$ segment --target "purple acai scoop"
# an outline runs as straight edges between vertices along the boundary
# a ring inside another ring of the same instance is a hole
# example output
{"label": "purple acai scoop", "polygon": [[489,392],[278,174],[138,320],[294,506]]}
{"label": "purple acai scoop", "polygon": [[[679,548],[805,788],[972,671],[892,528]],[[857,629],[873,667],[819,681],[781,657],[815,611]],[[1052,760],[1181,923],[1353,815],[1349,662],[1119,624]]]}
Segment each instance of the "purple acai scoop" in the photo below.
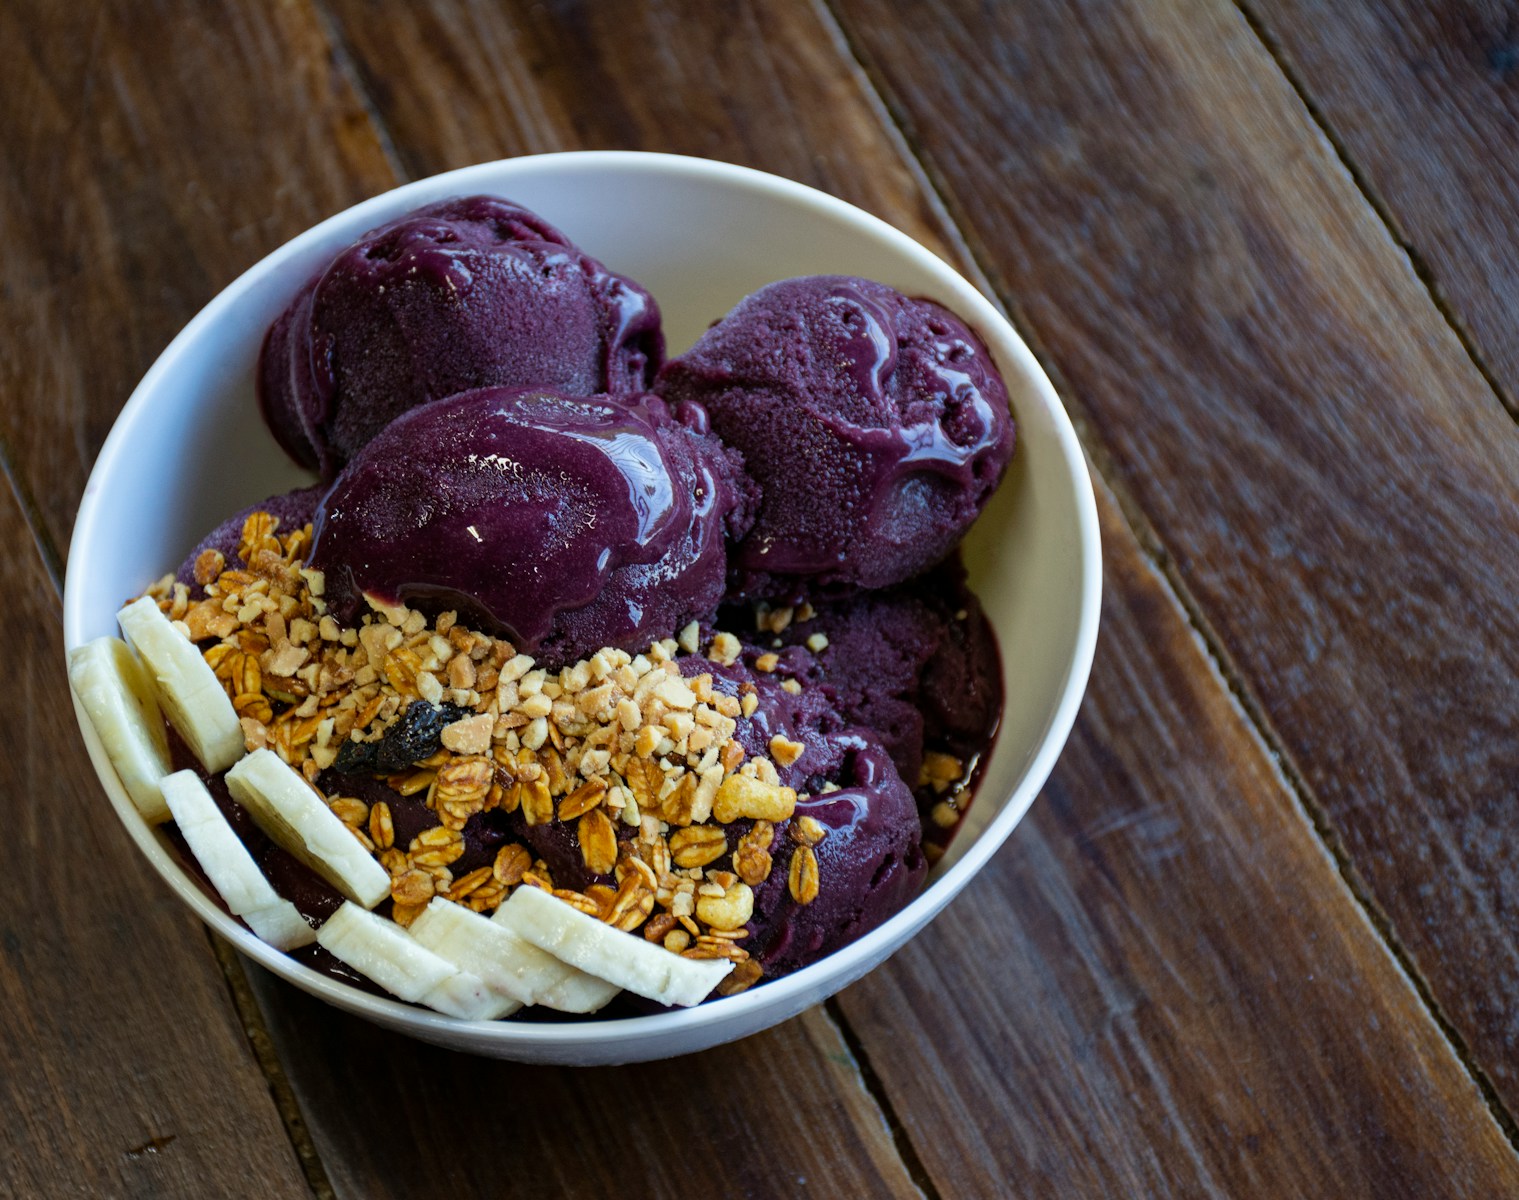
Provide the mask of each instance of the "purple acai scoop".
{"label": "purple acai scoop", "polygon": [[962,536],[1002,477],[1012,454],[1014,435],[1006,390],[985,346],[963,322],[934,302],[910,299],[884,284],[845,276],[815,276],[777,282],[750,295],[661,372],[654,387],[669,400],[696,400],[707,406],[715,433],[744,454],[746,467],[763,490],[755,527],[734,552],[743,590],[762,593],[806,577],[818,583],[880,587],[905,580],[946,555]]}
{"label": "purple acai scoop", "polygon": [[[781,736],[804,747],[795,761],[779,768],[780,782],[802,794],[793,819],[776,823],[769,851],[773,861],[768,877],[754,887],[754,910],[743,945],[762,965],[767,979],[797,970],[871,930],[901,909],[920,892],[928,866],[922,851],[922,829],[914,799],[872,731],[847,725],[821,689],[807,688],[796,694],[785,691],[776,677],[750,670],[741,662],[725,667],[696,655],[677,659],[683,676],[712,675],[714,690],[735,696],[751,692],[757,701],[750,716],[738,718],[735,736],[750,757],[770,755],[772,737]],[[585,867],[574,820],[530,825],[520,810],[509,817],[514,835],[529,844],[550,868],[556,886],[583,889],[598,884],[617,886],[613,875],[596,875]],[[816,819],[827,833],[813,848],[818,864],[818,894],[809,904],[799,903],[789,889],[790,865],[800,843],[795,835],[796,820],[806,814]],[[728,851],[707,866],[708,872],[733,871],[733,851],[755,823],[742,819],[724,827]],[[624,844],[636,835],[632,828],[619,822],[618,837]]]}
{"label": "purple acai scoop", "polygon": [[874,730],[888,750],[904,780],[917,787],[925,750],[945,752],[966,762],[990,749],[1003,706],[1003,678],[996,639],[978,600],[966,584],[963,566],[954,559],[902,585],[840,598],[818,598],[807,606],[808,618],[791,620],[779,633],[759,630],[747,605],[723,609],[725,627],[745,630],[744,660],[752,664],[761,654],[777,654],[776,673],[823,689],[847,722]]}
{"label": "purple acai scoop", "polygon": [[664,354],[658,307],[646,290],[582,252],[556,228],[524,208],[495,197],[474,196],[435,203],[365,234],[305,286],[267,334],[259,362],[258,391],[265,418],[278,441],[297,461],[329,478],[385,425],[410,408],[466,390],[486,386],[537,386],[571,395],[636,393],[646,389]]}
{"label": "purple acai scoop", "polygon": [[272,496],[239,512],[221,523],[196,545],[181,564],[176,573],[176,581],[188,585],[193,595],[203,596],[203,590],[195,581],[194,570],[197,559],[206,549],[221,552],[227,566],[235,566],[239,561],[238,552],[246,519],[254,512],[266,512],[278,520],[277,533],[284,535],[311,522],[324,489],[319,486],[312,486]]}
{"label": "purple acai scoop", "polygon": [[608,645],[636,652],[714,610],[723,590],[726,567],[725,536],[741,537],[752,517],[752,487],[733,456],[709,434],[699,405],[668,406],[655,396],[573,398],[536,390],[480,389],[412,410],[385,428],[344,469],[318,508],[310,565],[325,574],[325,598],[337,619],[353,626],[367,609],[365,593],[386,604],[406,603],[430,612],[457,609],[462,620],[508,640],[549,667],[563,666]]}

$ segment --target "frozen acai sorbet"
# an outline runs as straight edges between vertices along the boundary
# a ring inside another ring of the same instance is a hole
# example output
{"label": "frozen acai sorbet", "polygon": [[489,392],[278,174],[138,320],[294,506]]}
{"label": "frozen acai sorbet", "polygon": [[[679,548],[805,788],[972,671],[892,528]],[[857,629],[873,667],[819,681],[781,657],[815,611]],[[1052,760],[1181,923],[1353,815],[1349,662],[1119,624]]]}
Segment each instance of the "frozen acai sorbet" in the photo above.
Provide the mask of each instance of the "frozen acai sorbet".
{"label": "frozen acai sorbet", "polygon": [[[789,692],[778,678],[755,672],[740,662],[724,665],[696,655],[676,659],[682,675],[694,682],[705,676],[713,692],[746,700],[733,735],[748,760],[763,760],[775,767],[772,787],[763,773],[750,785],[761,804],[783,788],[782,815],[768,821],[726,811],[721,794],[710,812],[698,802],[695,825],[674,799],[669,808],[651,807],[648,816],[674,818],[665,840],[673,854],[674,888],[689,888],[694,905],[701,906],[701,882],[736,875],[737,903],[748,908],[743,946],[770,978],[794,971],[868,932],[905,906],[920,890],[928,866],[921,847],[922,829],[914,799],[872,731],[847,724],[820,689]],[[539,821],[523,806],[509,816],[512,832],[546,863],[557,885],[578,890],[618,886],[615,875],[589,869],[575,818]],[[617,835],[625,853],[636,853],[647,829],[624,824]]]}
{"label": "frozen acai sorbet", "polygon": [[984,345],[959,319],[935,303],[909,298],[882,284],[852,277],[815,276],[777,282],[750,295],[684,354],[665,365],[655,389],[669,400],[698,400],[708,408],[715,433],[740,452],[763,493],[758,519],[733,556],[749,592],[784,589],[788,579],[877,588],[905,580],[945,556],[968,528],[1001,478],[1012,453],[1014,434],[1006,390]]}
{"label": "frozen acai sorbet", "polygon": [[1004,689],[996,638],[967,582],[956,546],[1006,472],[1015,440],[1007,393],[985,344],[952,312],[879,283],[840,275],[783,280],[752,294],[667,365],[655,301],[533,214],[500,198],[473,197],[432,204],[366,234],[311,279],[267,332],[257,371],[258,400],[275,438],[322,481],[246,508],[210,531],[178,568],[118,614],[125,640],[77,647],[70,677],[120,772],[147,781],[132,798],[171,838],[208,892],[267,943],[338,979],[468,1020],[641,1012],[733,994],[803,968],[874,930],[913,901],[964,815],[999,723]]}
{"label": "frozen acai sorbet", "polygon": [[390,424],[345,468],[317,510],[310,566],[324,572],[327,603],[338,620],[353,625],[372,603],[409,605],[429,612],[451,610],[554,668],[609,646],[637,651],[713,610],[723,591],[726,566],[725,537],[740,537],[751,521],[751,487],[733,455],[705,431],[705,416],[695,404],[671,408],[657,397],[572,398],[537,390],[481,389],[415,409]]}
{"label": "frozen acai sorbet", "polygon": [[779,608],[768,605],[734,605],[724,610],[725,627],[745,630],[745,662],[760,663],[779,675],[822,689],[847,722],[872,729],[885,745],[904,780],[915,787],[924,782],[925,752],[946,754],[966,764],[990,745],[1002,710],[1003,682],[995,637],[976,597],[966,585],[963,568],[955,559],[897,587]]}
{"label": "frozen acai sorbet", "polygon": [[417,405],[483,386],[538,386],[570,395],[635,393],[646,388],[664,353],[657,304],[642,287],[585,254],[544,219],[504,199],[477,196],[434,203],[366,234],[308,283],[269,330],[260,358],[257,388],[265,417],[278,442],[299,462],[329,477],[392,419]]}
{"label": "frozen acai sorbet", "polygon": [[175,575],[176,582],[187,585],[198,597],[203,583],[217,576],[224,565],[241,563],[244,550],[251,556],[261,547],[251,546],[245,540],[245,527],[249,517],[256,513],[266,514],[272,523],[271,532],[289,533],[310,524],[323,491],[318,485],[276,495],[240,511],[220,524],[200,541],[182,562]]}

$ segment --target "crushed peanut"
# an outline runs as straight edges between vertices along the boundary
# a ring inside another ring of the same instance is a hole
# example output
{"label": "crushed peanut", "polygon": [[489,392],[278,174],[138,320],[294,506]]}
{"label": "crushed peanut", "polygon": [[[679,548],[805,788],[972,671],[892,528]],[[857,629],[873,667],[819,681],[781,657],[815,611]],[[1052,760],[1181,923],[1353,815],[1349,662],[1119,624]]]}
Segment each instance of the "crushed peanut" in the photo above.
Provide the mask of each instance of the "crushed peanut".
{"label": "crushed peanut", "polygon": [[[443,727],[437,752],[384,779],[398,797],[420,797],[437,822],[399,846],[393,804],[329,794],[329,807],[391,875],[392,918],[407,926],[438,895],[480,912],[494,911],[517,886],[543,887],[580,910],[689,958],[725,958],[737,964],[722,994],[739,992],[761,978],[761,970],[741,945],[754,912],[754,889],[770,877],[777,832],[791,830],[790,894],[808,904],[819,893],[815,846],[827,833],[811,816],[792,820],[799,797],[776,773],[799,760],[806,745],[778,734],[767,743],[768,756],[748,756],[736,736],[740,719],[754,716],[760,704],[753,683],[729,692],[710,672],[684,676],[675,656],[702,654],[702,629],[695,621],[638,656],[608,648],[558,672],[548,672],[504,640],[462,627],[453,612],[434,618],[373,596],[358,628],[344,628],[327,610],[322,573],[304,568],[311,527],[283,531],[269,513],[254,513],[243,523],[238,564],[211,550],[195,560],[196,594],[169,579],[153,590],[161,608],[201,649],[240,717],[248,748],[269,747],[316,786],[349,746],[380,742],[413,702],[448,703],[465,714]],[[545,864],[519,843],[502,846],[489,863],[453,874],[468,848],[464,831],[472,818],[499,808],[533,826],[559,821],[572,828],[587,871],[611,879],[580,892],[555,887]],[[760,629],[776,634],[814,614],[807,606],[761,610]],[[725,666],[738,662],[743,646],[733,634],[718,632],[705,645],[706,659]],[[950,785],[949,765],[929,755],[924,769],[940,792]],[[755,664],[762,673],[777,669],[780,655],[767,651]],[[723,828],[736,821],[754,822],[740,837]],[[781,687],[799,693],[802,684],[786,678]]]}

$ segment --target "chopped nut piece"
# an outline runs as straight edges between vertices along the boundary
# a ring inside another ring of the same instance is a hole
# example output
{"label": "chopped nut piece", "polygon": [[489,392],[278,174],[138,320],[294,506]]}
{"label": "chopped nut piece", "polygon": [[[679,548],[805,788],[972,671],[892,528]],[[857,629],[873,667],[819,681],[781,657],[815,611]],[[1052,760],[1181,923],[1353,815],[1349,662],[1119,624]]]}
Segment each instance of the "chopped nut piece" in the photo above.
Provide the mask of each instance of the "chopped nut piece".
{"label": "chopped nut piece", "polygon": [[932,785],[935,791],[942,793],[964,776],[964,766],[958,758],[942,752],[928,751],[924,756],[918,779],[919,786]]}
{"label": "chopped nut piece", "polygon": [[939,801],[931,811],[930,816],[934,824],[945,829],[951,828],[958,822],[960,814],[956,807],[948,801]]}
{"label": "chopped nut piece", "polygon": [[766,673],[774,672],[779,664],[779,655],[773,652],[767,652],[757,657],[754,664],[756,670]]}
{"label": "chopped nut piece", "polygon": [[724,930],[735,930],[744,926],[750,919],[753,913],[754,895],[749,885],[741,881],[736,881],[718,896],[700,895],[696,902],[696,915],[699,920],[715,929]]}
{"label": "chopped nut piece", "polygon": [[663,944],[666,949],[678,954],[686,950],[690,943],[691,935],[682,928],[674,928],[663,938]]}
{"label": "chopped nut piece", "polygon": [[794,789],[780,787],[741,775],[734,775],[724,780],[718,791],[713,810],[713,816],[720,824],[728,824],[741,818],[778,822],[791,816],[797,803]]}
{"label": "chopped nut piece", "polygon": [[790,740],[779,733],[770,738],[769,747],[773,760],[781,767],[791,766],[805,751],[806,747],[804,743]]}
{"label": "chopped nut piece", "polygon": [[829,640],[825,634],[821,633],[814,633],[807,638],[805,644],[807,649],[815,653],[819,653],[826,649],[829,644]]}
{"label": "chopped nut piece", "polygon": [[795,679],[789,678],[782,681],[781,688],[789,694],[799,694],[803,690],[800,682]]}
{"label": "chopped nut piece", "polygon": [[742,647],[738,640],[733,634],[723,632],[716,635],[713,639],[708,652],[708,658],[725,666],[731,665],[738,660]]}
{"label": "chopped nut piece", "polygon": [[793,854],[788,875],[788,887],[791,895],[799,904],[806,905],[816,899],[819,891],[819,875],[816,857],[811,847],[806,845],[800,845]]}
{"label": "chopped nut piece", "polygon": [[790,834],[794,841],[810,846],[814,846],[826,838],[828,831],[818,820],[810,815],[804,814],[795,821],[790,828]]}
{"label": "chopped nut piece", "polygon": [[695,654],[699,647],[700,627],[698,622],[693,620],[681,630],[677,638],[680,648],[689,654]]}
{"label": "chopped nut piece", "polygon": [[444,727],[441,733],[442,746],[463,755],[483,755],[489,751],[495,719],[492,715],[486,713],[456,721]]}

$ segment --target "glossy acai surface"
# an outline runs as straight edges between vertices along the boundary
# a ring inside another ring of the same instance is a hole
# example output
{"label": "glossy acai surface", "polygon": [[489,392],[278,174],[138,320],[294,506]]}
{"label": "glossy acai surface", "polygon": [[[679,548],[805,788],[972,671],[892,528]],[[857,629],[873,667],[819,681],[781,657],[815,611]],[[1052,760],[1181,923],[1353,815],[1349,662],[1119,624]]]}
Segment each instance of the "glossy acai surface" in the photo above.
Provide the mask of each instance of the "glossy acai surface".
{"label": "glossy acai surface", "polygon": [[542,217],[499,197],[475,196],[437,202],[367,233],[307,283],[265,337],[258,370],[259,398],[269,428],[291,457],[329,477],[389,422],[413,407],[469,389],[490,386],[539,386],[572,395],[644,391],[664,354],[658,307],[645,289],[588,256]]}
{"label": "glossy acai surface", "polygon": [[764,497],[755,526],[733,554],[741,592],[783,591],[796,580],[877,588],[906,580],[945,556],[962,536],[1002,477],[1013,450],[1014,431],[1005,388],[982,341],[955,316],[934,302],[912,299],[880,283],[846,276],[814,276],[776,282],[750,295],[660,373],[655,389],[670,400],[697,400],[708,408],[715,433],[741,452]]}
{"label": "glossy acai surface", "polygon": [[324,572],[327,602],[339,620],[353,625],[369,607],[366,598],[435,612],[455,610],[466,623],[503,637],[547,667],[557,668],[609,646],[636,652],[714,609],[724,589],[727,538],[742,536],[752,518],[753,490],[734,456],[706,431],[705,414],[695,405],[668,406],[656,397],[574,398],[536,390],[481,389],[412,410],[388,426],[345,468],[317,509],[310,565]]}

